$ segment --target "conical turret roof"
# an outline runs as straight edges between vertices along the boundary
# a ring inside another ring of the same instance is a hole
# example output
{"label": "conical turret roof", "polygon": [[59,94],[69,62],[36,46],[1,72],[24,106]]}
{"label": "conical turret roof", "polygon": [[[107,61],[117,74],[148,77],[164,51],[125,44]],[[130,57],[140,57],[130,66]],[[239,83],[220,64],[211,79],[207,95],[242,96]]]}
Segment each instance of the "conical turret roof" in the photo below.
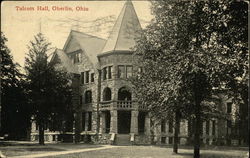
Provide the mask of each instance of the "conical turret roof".
{"label": "conical turret roof", "polygon": [[132,50],[130,49],[135,46],[135,38],[136,38],[140,35],[139,31],[141,30],[141,26],[138,18],[133,5],[131,1],[129,0],[125,2],[125,3],[122,10],[119,15],[110,35],[101,53],[105,53],[113,51],[128,51]]}

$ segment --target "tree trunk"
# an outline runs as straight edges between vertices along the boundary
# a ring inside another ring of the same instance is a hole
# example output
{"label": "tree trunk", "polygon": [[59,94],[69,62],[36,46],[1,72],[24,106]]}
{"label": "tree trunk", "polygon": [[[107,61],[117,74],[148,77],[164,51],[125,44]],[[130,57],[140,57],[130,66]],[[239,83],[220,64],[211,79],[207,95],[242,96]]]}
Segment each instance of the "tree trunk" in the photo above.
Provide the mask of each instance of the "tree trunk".
{"label": "tree trunk", "polygon": [[44,141],[44,122],[40,121],[38,122],[39,124],[39,143],[40,145],[44,145],[45,144]]}
{"label": "tree trunk", "polygon": [[200,130],[201,132],[200,128],[201,124],[200,111],[200,103],[198,103],[196,104],[195,115],[195,126],[194,141],[194,158],[200,158]]}
{"label": "tree trunk", "polygon": [[76,144],[80,142],[81,140],[81,134],[80,134],[82,130],[82,123],[81,114],[81,110],[80,112],[79,108],[75,114],[75,142]]}
{"label": "tree trunk", "polygon": [[175,113],[175,125],[174,129],[175,127],[174,134],[174,138],[173,151],[174,153],[178,153],[178,139],[180,124],[180,114],[178,109]]}

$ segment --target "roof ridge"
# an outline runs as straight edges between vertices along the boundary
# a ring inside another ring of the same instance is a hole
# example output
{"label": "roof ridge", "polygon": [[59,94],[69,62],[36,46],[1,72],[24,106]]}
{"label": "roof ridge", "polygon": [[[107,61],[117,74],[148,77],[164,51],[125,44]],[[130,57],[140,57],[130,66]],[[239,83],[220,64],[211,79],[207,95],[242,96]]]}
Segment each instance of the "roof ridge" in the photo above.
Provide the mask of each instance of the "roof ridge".
{"label": "roof ridge", "polygon": [[71,32],[75,32],[89,36],[97,38],[102,40],[106,40],[106,39],[96,36],[92,35],[82,32],[75,30],[71,29]]}

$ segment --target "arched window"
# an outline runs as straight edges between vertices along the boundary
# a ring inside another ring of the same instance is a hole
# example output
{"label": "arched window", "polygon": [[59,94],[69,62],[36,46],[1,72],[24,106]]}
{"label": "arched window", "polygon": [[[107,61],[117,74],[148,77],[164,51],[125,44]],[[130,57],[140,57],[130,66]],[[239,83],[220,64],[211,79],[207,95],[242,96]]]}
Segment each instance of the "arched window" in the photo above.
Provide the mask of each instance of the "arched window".
{"label": "arched window", "polygon": [[127,88],[125,87],[123,87],[119,89],[118,94],[118,100],[131,100],[132,98],[131,99],[131,94]]}
{"label": "arched window", "polygon": [[91,103],[92,101],[92,92],[89,90],[85,92],[85,103]]}
{"label": "arched window", "polygon": [[107,87],[106,87],[103,92],[103,101],[110,101],[111,99],[111,94],[112,96],[111,89]]}

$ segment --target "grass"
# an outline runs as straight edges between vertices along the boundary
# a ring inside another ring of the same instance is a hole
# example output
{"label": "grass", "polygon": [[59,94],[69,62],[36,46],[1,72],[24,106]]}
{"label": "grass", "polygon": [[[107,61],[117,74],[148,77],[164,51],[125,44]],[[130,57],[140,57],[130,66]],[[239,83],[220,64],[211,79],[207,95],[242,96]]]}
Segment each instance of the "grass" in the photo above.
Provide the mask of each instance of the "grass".
{"label": "grass", "polygon": [[53,152],[64,151],[81,149],[90,148],[95,148],[102,147],[99,145],[81,144],[65,143],[50,144],[42,145],[31,143],[0,143],[0,150],[4,155],[9,157],[14,156],[29,155],[33,154],[37,154],[49,152]]}
{"label": "grass", "polygon": [[[124,147],[116,148],[87,152],[79,153],[64,155],[46,157],[49,158],[192,158],[193,156],[193,150],[191,149],[179,149],[179,154],[173,154],[172,152],[172,148],[167,148],[152,146],[128,146]],[[247,153],[247,150],[225,150],[227,151],[221,150],[222,151],[216,150],[202,150],[201,153],[201,158],[245,158]]]}
{"label": "grass", "polygon": [[[193,151],[192,146],[180,146],[178,154],[172,154],[172,146],[120,146],[115,148],[84,152],[80,153],[53,156],[49,156],[46,158],[193,158]],[[0,142],[0,151],[5,155],[9,157],[13,156],[37,154],[43,153],[63,151],[67,151],[81,149],[94,148],[98,148],[102,145],[81,144],[65,143],[52,144],[48,144],[44,146],[32,143],[9,143],[1,144]],[[247,158],[248,148],[236,147],[223,147],[209,146],[201,148],[201,158]]]}

